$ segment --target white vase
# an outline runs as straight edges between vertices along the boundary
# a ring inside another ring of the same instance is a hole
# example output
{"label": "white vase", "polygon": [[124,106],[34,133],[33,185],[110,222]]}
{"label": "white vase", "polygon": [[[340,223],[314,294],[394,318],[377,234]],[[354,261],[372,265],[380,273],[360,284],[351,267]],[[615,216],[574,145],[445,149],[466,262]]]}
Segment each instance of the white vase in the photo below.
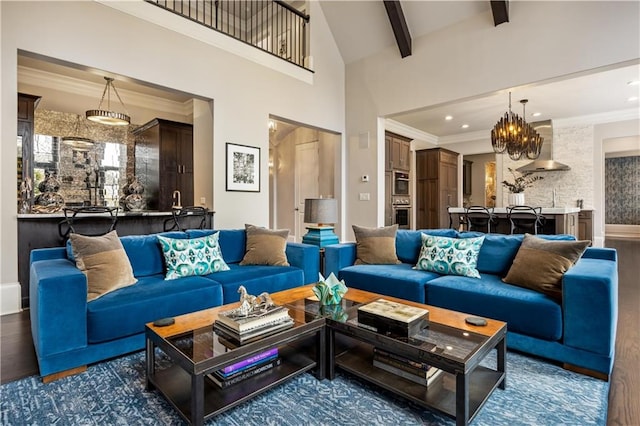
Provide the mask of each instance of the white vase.
{"label": "white vase", "polygon": [[523,193],[510,193],[509,196],[509,201],[508,199],[509,206],[524,205],[525,205],[525,194]]}

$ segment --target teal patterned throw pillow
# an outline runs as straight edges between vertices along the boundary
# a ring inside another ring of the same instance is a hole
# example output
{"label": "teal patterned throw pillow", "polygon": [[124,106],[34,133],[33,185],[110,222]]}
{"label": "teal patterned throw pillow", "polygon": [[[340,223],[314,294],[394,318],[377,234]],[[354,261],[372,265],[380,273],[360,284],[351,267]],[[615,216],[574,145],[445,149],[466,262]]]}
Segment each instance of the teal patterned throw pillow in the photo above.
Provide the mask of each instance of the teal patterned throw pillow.
{"label": "teal patterned throw pillow", "polygon": [[223,259],[218,241],[219,235],[219,231],[212,235],[191,239],[176,239],[159,236],[157,237],[162,249],[166,266],[166,272],[165,279],[170,280],[193,275],[206,275],[221,271],[226,271],[230,269]]}
{"label": "teal patterned throw pillow", "polygon": [[445,275],[458,275],[475,278],[480,278],[480,274],[476,268],[479,252],[484,240],[484,236],[473,238],[453,238],[434,236],[422,233],[422,242],[420,254],[415,269],[434,272]]}

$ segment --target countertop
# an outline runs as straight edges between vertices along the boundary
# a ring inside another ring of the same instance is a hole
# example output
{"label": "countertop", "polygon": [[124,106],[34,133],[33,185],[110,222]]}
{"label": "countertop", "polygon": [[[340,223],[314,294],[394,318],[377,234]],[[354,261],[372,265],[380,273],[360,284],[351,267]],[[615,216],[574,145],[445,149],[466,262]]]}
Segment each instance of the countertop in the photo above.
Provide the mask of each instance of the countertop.
{"label": "countertop", "polygon": [[[550,215],[559,214],[563,214],[578,213],[582,210],[577,207],[542,207],[541,213]],[[507,214],[507,207],[494,207],[492,212],[499,214]],[[453,207],[448,210],[453,213],[465,213],[466,209],[463,207]]]}
{"label": "countertop", "polygon": [[[136,217],[167,216],[167,217],[172,215],[171,211],[129,211],[125,212],[118,212],[118,218],[129,217]],[[54,213],[37,213],[21,214],[17,214],[18,219],[28,219],[51,218],[65,218],[64,213],[61,211]],[[109,213],[103,213],[104,216],[109,216]],[[209,214],[213,214],[215,212],[209,211]]]}

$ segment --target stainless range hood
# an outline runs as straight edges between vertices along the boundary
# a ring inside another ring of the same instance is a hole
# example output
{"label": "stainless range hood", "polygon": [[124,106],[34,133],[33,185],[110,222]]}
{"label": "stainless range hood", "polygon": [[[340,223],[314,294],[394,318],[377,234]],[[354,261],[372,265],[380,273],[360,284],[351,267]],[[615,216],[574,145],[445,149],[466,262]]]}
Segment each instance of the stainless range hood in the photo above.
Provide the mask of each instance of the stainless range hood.
{"label": "stainless range hood", "polygon": [[548,120],[529,124],[544,138],[541,154],[538,159],[537,159],[532,162],[518,168],[516,169],[521,172],[535,172],[558,171],[563,171],[570,170],[570,166],[553,160],[552,155],[553,133],[551,120]]}

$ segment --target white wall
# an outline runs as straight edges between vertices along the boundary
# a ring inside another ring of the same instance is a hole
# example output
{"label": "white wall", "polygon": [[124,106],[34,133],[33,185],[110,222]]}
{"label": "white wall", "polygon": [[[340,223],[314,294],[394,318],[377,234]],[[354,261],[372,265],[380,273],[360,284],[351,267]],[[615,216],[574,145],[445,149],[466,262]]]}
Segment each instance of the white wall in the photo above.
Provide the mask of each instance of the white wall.
{"label": "white wall", "polygon": [[[0,80],[1,112],[1,133],[3,141],[15,140],[16,131],[17,53],[19,49],[199,95],[214,100],[213,165],[213,208],[216,212],[215,223],[218,228],[242,227],[246,223],[268,225],[269,214],[268,173],[268,116],[273,114],[344,134],[344,65],[318,4],[310,2],[311,28],[311,48],[315,73],[304,72],[307,78],[295,78],[212,46],[202,36],[197,40],[137,18],[96,2],[51,2],[0,2],[2,74]],[[1,313],[17,312],[17,224],[15,203],[7,202],[0,205],[0,273],[2,301]],[[224,159],[226,141],[261,147],[261,193],[225,192]],[[1,146],[0,177],[3,182],[16,182],[15,144],[5,143]],[[14,185],[0,185],[2,199],[11,200],[15,198]],[[138,7],[156,11],[158,7],[142,2],[135,2]],[[176,19],[172,13],[165,12],[167,19]]]}
{"label": "white wall", "polygon": [[[621,139],[628,142],[635,140],[637,144],[640,136],[640,119],[631,120],[600,124],[594,126],[594,163],[593,174],[597,177],[594,182],[594,208],[596,212],[604,212],[605,206],[604,179],[604,166],[605,154],[608,152],[615,152],[629,146],[627,143],[621,141],[617,143],[616,139]],[[603,213],[594,216],[594,235],[603,242],[605,234],[605,218]],[[625,229],[633,236],[637,238],[639,234],[637,227],[632,226]],[[636,145],[636,150],[640,148]]]}
{"label": "white wall", "polygon": [[[526,2],[512,3],[509,23],[494,27],[490,13],[479,15],[426,36],[413,40],[413,54],[401,60],[395,46],[348,65],[346,70],[347,88],[347,134],[348,138],[347,183],[355,186],[358,176],[376,166],[378,171],[382,170],[379,149],[359,150],[355,138],[359,132],[369,132],[372,145],[381,144],[385,137],[378,129],[376,117],[384,116],[495,92],[499,90],[546,80],[637,59],[640,51],[638,32],[640,25],[640,5],[636,2]],[[357,199],[354,190],[347,197],[348,222],[372,227],[383,221],[383,214]],[[371,178],[378,184],[384,174],[379,173]]]}

